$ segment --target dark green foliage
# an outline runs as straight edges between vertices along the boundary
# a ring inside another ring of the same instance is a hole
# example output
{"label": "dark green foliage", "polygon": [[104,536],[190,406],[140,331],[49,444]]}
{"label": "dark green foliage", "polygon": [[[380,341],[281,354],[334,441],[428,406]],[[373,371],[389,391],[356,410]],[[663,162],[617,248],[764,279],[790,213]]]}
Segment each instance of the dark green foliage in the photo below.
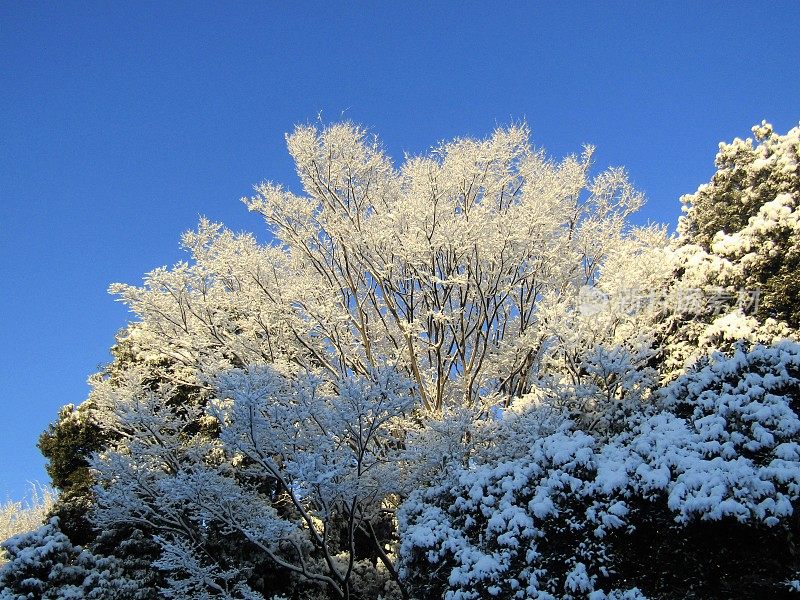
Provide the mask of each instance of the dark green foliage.
{"label": "dark green foliage", "polygon": [[760,303],[758,315],[762,318],[772,318],[783,321],[795,330],[800,328],[800,250],[794,249],[790,251],[782,252],[774,257],[765,265],[765,269],[759,274],[759,283],[761,291]]}
{"label": "dark green foliage", "polygon": [[102,449],[109,438],[91,416],[93,408],[90,403],[84,403],[77,410],[73,404],[62,407],[57,421],[49,426],[47,430],[41,434],[38,446],[42,453],[48,461],[46,468],[54,487],[62,491],[74,489],[88,489],[93,483],[89,472],[87,459],[92,453]]}
{"label": "dark green foliage", "polygon": [[76,544],[85,544],[95,537],[87,516],[94,502],[91,488],[94,483],[88,464],[88,459],[93,453],[102,449],[109,440],[109,436],[99,425],[93,417],[94,406],[88,401],[76,408],[72,405],[65,406],[61,409],[58,420],[49,427],[40,437],[38,446],[48,462],[46,468],[54,486],[61,492],[52,513],[60,518],[61,530]]}
{"label": "dark green foliage", "polygon": [[686,525],[677,524],[672,513],[667,509],[665,498],[655,502],[639,498],[628,501],[633,509],[630,519],[631,529],[615,532],[608,540],[615,573],[612,579],[615,586],[621,588],[638,587],[651,600],[725,600],[798,599],[800,594],[786,586],[786,581],[794,578],[800,563],[792,540],[800,533],[797,519],[772,527],[756,523],[742,523],[730,518],[714,521],[696,520]]}
{"label": "dark green foliage", "polygon": [[[741,267],[741,273],[733,276],[734,280],[708,281],[712,285],[733,285],[750,288],[760,288],[761,294],[758,316],[762,320],[771,318],[784,322],[794,329],[800,328],[800,279],[797,274],[800,263],[800,233],[797,228],[800,197],[800,128],[795,128],[784,136],[775,133],[769,124],[753,127],[756,141],[735,139],[731,144],[722,144],[716,160],[717,171],[708,184],[703,185],[693,194],[682,197],[686,214],[678,224],[682,243],[697,245],[706,253],[719,256]],[[726,236],[734,236],[732,244],[717,245]]]}
{"label": "dark green foliage", "polygon": [[120,566],[126,577],[136,582],[136,589],[131,595],[131,600],[155,600],[159,598],[158,589],[164,585],[164,580],[160,572],[152,567],[152,562],[158,558],[160,549],[149,534],[136,527],[129,527],[116,530],[98,532],[97,536],[92,545],[94,552],[100,555],[113,556]]}
{"label": "dark green foliage", "polygon": [[687,207],[687,216],[681,223],[682,235],[709,252],[717,232],[723,231],[729,234],[744,229],[765,203],[785,192],[796,197],[800,192],[800,165],[796,140],[791,139],[794,131],[785,136],[777,135],[769,124],[753,127],[757,145],[748,140],[736,140],[730,144],[721,144],[715,162],[717,170],[709,183],[700,187],[695,194],[683,197],[682,201]]}

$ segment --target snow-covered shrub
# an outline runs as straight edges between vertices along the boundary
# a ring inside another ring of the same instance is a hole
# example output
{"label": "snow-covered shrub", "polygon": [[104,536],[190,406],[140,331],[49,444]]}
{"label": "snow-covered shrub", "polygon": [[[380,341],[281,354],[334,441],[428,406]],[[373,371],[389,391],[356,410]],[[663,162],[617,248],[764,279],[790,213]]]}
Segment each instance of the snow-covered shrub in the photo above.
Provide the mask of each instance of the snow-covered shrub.
{"label": "snow-covered shrub", "polygon": [[[480,598],[581,598],[600,589],[639,590],[656,598],[713,597],[775,597],[795,570],[791,539],[797,532],[796,512],[800,495],[800,455],[798,451],[800,380],[800,344],[785,342],[772,347],[739,348],[732,356],[714,355],[703,367],[688,373],[657,394],[661,406],[629,418],[625,429],[607,440],[587,434],[566,422],[561,430],[542,437],[530,435],[528,452],[502,460],[503,446],[476,455],[469,465],[456,468],[441,483],[414,492],[398,511],[401,532],[400,565],[413,591],[432,590],[432,596],[456,600]],[[520,448],[520,431],[515,432],[515,451]]]}
{"label": "snow-covered shrub", "polygon": [[25,600],[35,598],[43,600],[100,600],[133,598],[136,587],[135,583],[125,578],[116,559],[97,556],[79,546],[74,546],[58,527],[58,518],[53,518],[48,523],[33,531],[13,537],[2,544],[9,556],[9,562],[0,569],[0,600]]}
{"label": "snow-covered shrub", "polygon": [[675,473],[692,473],[679,481],[672,493],[670,502],[685,517],[697,512],[704,518],[717,518],[717,514],[732,516],[741,521],[759,520],[770,526],[793,513],[791,504],[800,493],[800,344],[786,341],[771,347],[757,345],[748,351],[741,344],[730,358],[718,354],[711,357],[704,367],[690,372],[666,388],[663,393],[665,406],[691,423],[684,455],[669,465]]}
{"label": "snow-covered shrub", "polygon": [[598,466],[597,441],[592,436],[565,426],[562,430],[541,438],[531,439],[528,455],[495,464],[476,464],[456,470],[438,485],[414,492],[397,513],[401,531],[400,561],[402,574],[418,597],[445,598],[452,600],[469,600],[494,597],[521,598],[581,597],[594,590],[597,580],[607,577],[610,564],[603,539],[609,532],[624,525],[628,510],[623,501],[612,494],[601,497],[594,482]]}
{"label": "snow-covered shrub", "polygon": [[534,393],[540,395],[543,404],[562,409],[582,430],[605,436],[621,431],[627,426],[627,420],[646,409],[658,379],[656,370],[649,365],[654,353],[650,345],[651,340],[640,339],[646,336],[632,339],[626,344],[608,345],[588,345],[581,350],[574,351],[566,373],[555,373],[547,375]]}
{"label": "snow-covered shrub", "polygon": [[[56,494],[48,487],[38,487],[34,485],[31,489],[30,498],[26,501],[14,501],[10,500],[0,506],[0,542],[17,535],[34,530],[43,524],[56,499]],[[0,548],[0,566],[5,562],[5,552]]]}

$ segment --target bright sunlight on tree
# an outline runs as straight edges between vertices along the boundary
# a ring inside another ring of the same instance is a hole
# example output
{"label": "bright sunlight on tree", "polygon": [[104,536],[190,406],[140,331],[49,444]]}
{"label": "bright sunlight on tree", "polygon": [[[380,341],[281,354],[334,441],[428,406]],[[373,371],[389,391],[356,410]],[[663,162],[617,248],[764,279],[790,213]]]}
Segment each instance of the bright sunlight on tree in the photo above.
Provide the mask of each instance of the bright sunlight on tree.
{"label": "bright sunlight on tree", "polygon": [[[755,130],[760,146],[739,140],[721,148],[713,181],[682,201],[688,208],[675,238],[659,226],[634,227],[628,219],[644,202],[619,167],[595,172],[592,147],[559,161],[532,147],[525,124],[500,128],[485,140],[457,139],[395,165],[367,130],[346,122],[323,128],[299,125],[287,138],[303,192],[264,182],[244,204],[264,217],[272,241],[265,245],[205,219],[182,239],[190,260],[149,272],[142,286],[115,284],[110,289],[137,317],[118,337],[113,362],[92,378],[90,398],[79,407],[67,406],[39,442],[62,498],[35,514],[53,513],[43,528],[5,542],[11,560],[0,575],[11,599],[39,593],[118,598],[298,599],[667,598],[779,597],[800,589],[793,546],[800,489],[799,403],[800,366],[793,271],[797,259],[798,128],[781,137],[765,124]],[[9,526],[31,530],[19,509],[12,507]],[[741,302],[753,290],[764,292],[762,308]],[[53,571],[62,562],[74,570]]]}

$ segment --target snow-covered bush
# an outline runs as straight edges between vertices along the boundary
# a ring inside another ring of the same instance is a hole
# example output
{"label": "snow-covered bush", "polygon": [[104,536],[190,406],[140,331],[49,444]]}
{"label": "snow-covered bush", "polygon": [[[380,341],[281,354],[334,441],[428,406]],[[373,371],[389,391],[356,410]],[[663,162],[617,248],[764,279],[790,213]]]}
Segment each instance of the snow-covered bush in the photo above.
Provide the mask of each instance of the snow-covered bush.
{"label": "snow-covered bush", "polygon": [[[34,530],[43,524],[56,499],[56,495],[50,488],[33,485],[31,489],[30,496],[26,501],[14,501],[10,500],[0,506],[0,542],[17,535]],[[0,548],[0,566],[5,562],[5,552]]]}
{"label": "snow-covered bush", "polygon": [[465,600],[476,598],[577,598],[600,589],[632,590],[635,586],[658,597],[681,598],[692,589],[708,598],[738,588],[743,598],[773,593],[791,573],[791,536],[797,534],[795,514],[800,496],[800,455],[798,451],[800,380],[800,344],[786,342],[773,347],[740,348],[733,356],[714,355],[706,365],[685,375],[660,392],[661,407],[629,418],[626,429],[607,440],[591,436],[568,423],[558,431],[543,437],[530,436],[528,454],[495,463],[502,449],[476,455],[469,465],[457,468],[439,484],[414,492],[399,510],[401,535],[400,564],[412,590],[433,589],[435,597]]}
{"label": "snow-covered bush", "polygon": [[546,598],[592,591],[608,560],[601,543],[607,529],[620,526],[627,510],[622,502],[594,502],[593,475],[597,469],[596,442],[592,436],[565,427],[563,431],[532,440],[527,456],[495,464],[474,465],[456,470],[438,485],[414,492],[398,512],[401,535],[400,557],[401,573],[417,596],[465,600],[494,597],[507,598]]}
{"label": "snow-covered bush", "polygon": [[0,600],[24,600],[35,598],[46,600],[107,600],[111,598],[123,600],[135,598],[136,584],[125,578],[117,561],[113,558],[97,556],[79,546],[74,546],[66,536],[59,530],[57,517],[33,531],[13,537],[1,544],[8,554],[9,560],[0,570]]}
{"label": "snow-covered bush", "polygon": [[[706,365],[690,372],[663,390],[663,404],[692,424],[689,449],[703,460],[690,468],[694,475],[691,481],[683,481],[672,493],[671,502],[680,507],[684,517],[699,511],[703,518],[716,518],[718,514],[733,516],[742,521],[759,520],[770,526],[792,514],[792,503],[800,493],[800,343],[785,341],[771,347],[757,345],[748,350],[743,343],[738,346],[731,357],[713,355]],[[668,465],[677,471],[682,468],[678,462]]]}

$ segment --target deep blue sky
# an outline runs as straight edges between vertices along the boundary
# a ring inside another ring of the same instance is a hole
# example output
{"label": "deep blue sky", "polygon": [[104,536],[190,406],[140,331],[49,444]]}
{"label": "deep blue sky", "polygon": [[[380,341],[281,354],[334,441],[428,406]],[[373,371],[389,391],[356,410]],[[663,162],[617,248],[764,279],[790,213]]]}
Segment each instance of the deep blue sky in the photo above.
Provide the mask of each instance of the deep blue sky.
{"label": "deep blue sky", "polygon": [[62,404],[84,400],[87,376],[109,359],[108,348],[130,315],[105,292],[111,281],[140,282],[145,271],[180,260],[179,235],[204,215],[240,230],[263,231],[261,222],[237,201],[262,179],[296,184],[282,135],[298,122],[347,119],[363,123],[380,135],[393,156],[424,151],[437,141],[460,135],[484,136],[497,125],[525,118],[532,127],[534,143],[559,157],[579,150],[584,141],[597,145],[597,166],[624,165],[650,201],[641,218],[674,224],[679,212],[678,198],[709,178],[718,141],[748,135],[750,126],[766,117],[783,133],[800,119],[800,46],[797,42],[800,2],[421,3],[392,7],[389,3],[79,2],[40,3],[0,0],[0,381],[3,387],[0,427],[0,499],[22,497],[28,480],[48,481],[35,442]]}

